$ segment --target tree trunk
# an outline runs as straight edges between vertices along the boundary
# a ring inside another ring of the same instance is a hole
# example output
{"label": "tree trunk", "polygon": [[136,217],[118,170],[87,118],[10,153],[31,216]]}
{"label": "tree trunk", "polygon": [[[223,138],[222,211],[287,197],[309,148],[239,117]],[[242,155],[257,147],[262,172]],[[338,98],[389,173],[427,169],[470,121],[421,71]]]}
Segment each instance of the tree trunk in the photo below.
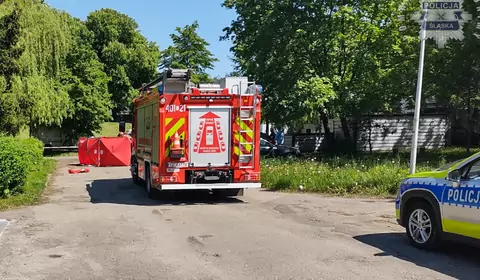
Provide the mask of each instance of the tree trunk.
{"label": "tree trunk", "polygon": [[323,127],[325,134],[325,136],[332,134],[331,133],[328,123],[328,117],[327,117],[324,115],[323,114],[321,118],[323,126]]}
{"label": "tree trunk", "polygon": [[467,132],[467,148],[466,146],[467,153],[470,153],[471,147],[472,129],[473,131],[472,120],[472,112],[471,99],[472,98],[468,97],[468,106],[467,123],[468,127]]}
{"label": "tree trunk", "polygon": [[324,139],[326,146],[327,149],[330,149],[332,141],[330,140],[334,137],[332,137],[332,133],[329,127],[328,122],[328,118],[325,114],[321,114],[321,120],[323,125],[324,133]]}
{"label": "tree trunk", "polygon": [[347,117],[342,116],[340,119],[343,133],[345,141],[349,148],[351,147],[351,138],[350,131],[348,126],[348,122],[346,118]]}
{"label": "tree trunk", "polygon": [[342,128],[343,134],[345,138],[346,139],[350,139],[350,132],[348,126],[348,122],[346,118],[347,117],[342,116],[340,119]]}

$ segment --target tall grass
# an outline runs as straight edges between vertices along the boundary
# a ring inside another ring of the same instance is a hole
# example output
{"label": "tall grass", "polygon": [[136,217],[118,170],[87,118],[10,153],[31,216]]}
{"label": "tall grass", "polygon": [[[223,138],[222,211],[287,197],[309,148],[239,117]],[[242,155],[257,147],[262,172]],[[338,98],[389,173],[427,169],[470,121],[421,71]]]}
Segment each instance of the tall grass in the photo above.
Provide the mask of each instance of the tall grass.
{"label": "tall grass", "polygon": [[[331,156],[321,155],[311,156],[300,160],[284,159],[263,159],[261,166],[262,183],[265,188],[276,190],[301,190],[309,192],[316,192],[339,195],[359,195],[390,196],[395,195],[398,189],[399,182],[409,174],[409,153],[403,153],[393,156],[387,153],[363,154],[351,156]],[[418,157],[417,172],[427,171],[438,168],[448,162],[467,157],[478,150],[466,153],[464,149],[444,149],[420,153]]]}

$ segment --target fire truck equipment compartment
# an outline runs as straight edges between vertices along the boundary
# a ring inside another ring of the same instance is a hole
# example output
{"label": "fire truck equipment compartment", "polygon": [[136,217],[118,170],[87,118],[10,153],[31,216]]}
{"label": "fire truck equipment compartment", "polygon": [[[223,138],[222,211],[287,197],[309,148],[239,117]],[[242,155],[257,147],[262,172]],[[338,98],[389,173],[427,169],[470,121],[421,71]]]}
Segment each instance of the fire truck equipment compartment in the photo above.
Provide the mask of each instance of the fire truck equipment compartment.
{"label": "fire truck equipment compartment", "polygon": [[129,139],[125,137],[102,137],[98,138],[80,138],[78,142],[78,158],[81,165],[91,165],[100,167],[113,166],[129,166],[131,158],[131,143]]}

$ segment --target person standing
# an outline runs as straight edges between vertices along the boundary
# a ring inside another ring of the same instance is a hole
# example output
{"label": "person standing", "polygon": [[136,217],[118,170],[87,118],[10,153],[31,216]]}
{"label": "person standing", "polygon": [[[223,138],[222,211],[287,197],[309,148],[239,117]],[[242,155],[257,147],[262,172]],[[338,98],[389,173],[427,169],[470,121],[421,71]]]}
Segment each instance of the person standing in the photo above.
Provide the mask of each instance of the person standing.
{"label": "person standing", "polygon": [[277,142],[277,145],[283,145],[284,143],[284,138],[285,136],[284,129],[283,127],[279,129],[278,129],[277,133],[275,137],[275,141]]}

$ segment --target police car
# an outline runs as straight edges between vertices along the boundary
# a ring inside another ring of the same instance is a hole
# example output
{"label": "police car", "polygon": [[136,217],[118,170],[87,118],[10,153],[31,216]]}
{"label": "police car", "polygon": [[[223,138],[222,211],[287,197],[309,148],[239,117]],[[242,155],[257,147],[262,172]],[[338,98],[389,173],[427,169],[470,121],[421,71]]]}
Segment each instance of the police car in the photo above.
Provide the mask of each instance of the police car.
{"label": "police car", "polygon": [[435,249],[442,240],[451,240],[463,242],[480,241],[480,152],[471,157],[450,163],[434,171],[412,174],[401,182],[395,205],[397,222],[406,229],[406,233],[414,246],[423,249]]}

